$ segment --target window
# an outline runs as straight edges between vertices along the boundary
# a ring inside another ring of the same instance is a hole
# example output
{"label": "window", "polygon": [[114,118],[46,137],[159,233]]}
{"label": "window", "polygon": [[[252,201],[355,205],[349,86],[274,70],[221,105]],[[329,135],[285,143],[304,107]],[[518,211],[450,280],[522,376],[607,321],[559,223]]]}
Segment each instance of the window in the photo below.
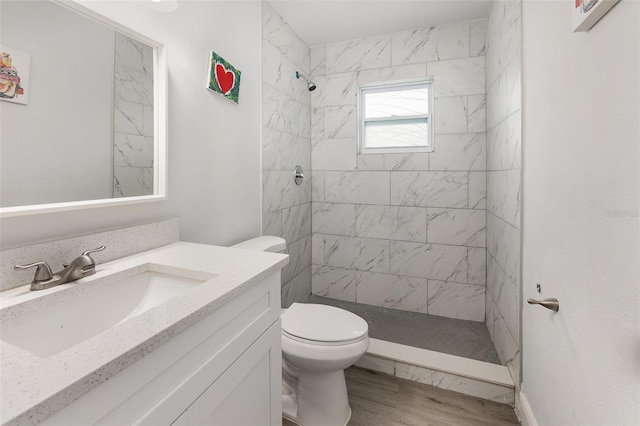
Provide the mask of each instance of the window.
{"label": "window", "polygon": [[392,84],[359,88],[360,121],[359,144],[361,154],[418,152],[426,152],[433,151],[433,126],[432,122],[433,106],[433,89],[432,82],[422,82],[418,83]]}

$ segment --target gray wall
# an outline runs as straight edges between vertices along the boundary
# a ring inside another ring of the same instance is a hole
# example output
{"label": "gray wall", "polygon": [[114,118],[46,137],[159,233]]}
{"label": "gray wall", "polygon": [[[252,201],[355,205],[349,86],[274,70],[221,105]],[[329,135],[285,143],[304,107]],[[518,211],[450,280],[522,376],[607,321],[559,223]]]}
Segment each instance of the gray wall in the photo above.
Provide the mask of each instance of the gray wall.
{"label": "gray wall", "polygon": [[[312,75],[318,87],[312,94],[313,244],[312,290],[314,294],[350,301],[483,322],[485,318],[485,170],[486,152],[485,129],[485,61],[484,54],[485,24],[483,20],[371,37],[311,48]],[[430,153],[357,155],[357,89],[361,84],[433,77],[435,90],[435,151]]]}
{"label": "gray wall", "polygon": [[278,15],[268,3],[264,2],[262,10],[262,79],[263,101],[262,136],[263,204],[263,234],[281,236],[287,240],[290,264],[282,270],[282,306],[288,307],[291,303],[305,301],[311,293],[310,263],[311,253],[311,183],[308,177],[301,186],[295,185],[293,169],[300,164],[309,178],[311,166],[310,151],[310,127],[311,123],[310,96],[306,83],[295,78],[296,70],[309,76],[310,58],[309,49],[282,18]]}
{"label": "gray wall", "polygon": [[520,274],[521,244],[520,217],[521,195],[521,112],[522,26],[521,22],[522,6],[520,1],[497,1],[492,4],[487,29],[487,71],[486,75],[487,87],[487,305],[487,325],[502,363],[508,367],[516,384],[520,382],[520,296],[521,279]]}

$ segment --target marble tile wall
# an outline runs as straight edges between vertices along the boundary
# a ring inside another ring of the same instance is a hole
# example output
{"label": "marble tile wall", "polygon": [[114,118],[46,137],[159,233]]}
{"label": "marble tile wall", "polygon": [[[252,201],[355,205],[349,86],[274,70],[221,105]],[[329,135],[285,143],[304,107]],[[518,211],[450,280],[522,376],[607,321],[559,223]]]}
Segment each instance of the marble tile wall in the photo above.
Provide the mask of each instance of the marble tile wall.
{"label": "marble tile wall", "polygon": [[154,124],[153,119],[153,49],[116,31],[115,39],[114,114],[113,118],[114,132],[114,176],[113,197],[121,197],[153,195]]}
{"label": "marble tile wall", "polygon": [[491,6],[487,27],[486,62],[486,84],[487,90],[486,111],[487,133],[487,194],[486,198],[487,220],[486,236],[487,248],[487,279],[486,310],[487,326],[501,360],[509,369],[516,384],[520,384],[520,333],[521,279],[520,274],[521,244],[520,218],[521,202],[521,59],[521,22],[522,6],[521,1],[494,1]]}
{"label": "marble tile wall", "polygon": [[[487,157],[485,75],[485,20],[480,20],[364,38],[312,48],[310,54],[311,74],[318,87],[311,95],[311,137],[312,187],[311,226],[312,292],[317,295],[399,309],[477,321],[485,321],[486,263],[486,175]],[[433,79],[435,91],[435,152],[429,153],[359,155],[357,151],[357,90],[363,84],[399,81],[408,79]],[[501,199],[492,199],[492,203],[501,204]]]}
{"label": "marble tile wall", "polygon": [[[263,206],[263,234],[280,236],[286,239],[290,258],[289,265],[282,270],[282,307],[288,307],[291,303],[305,301],[311,293],[311,272],[312,232],[311,209],[311,98],[305,82],[295,79],[296,70],[308,76],[310,72],[310,50],[291,28],[274,10],[267,2],[262,2],[262,79],[263,101],[262,130]],[[308,178],[299,186],[295,185],[293,169],[300,164]]]}

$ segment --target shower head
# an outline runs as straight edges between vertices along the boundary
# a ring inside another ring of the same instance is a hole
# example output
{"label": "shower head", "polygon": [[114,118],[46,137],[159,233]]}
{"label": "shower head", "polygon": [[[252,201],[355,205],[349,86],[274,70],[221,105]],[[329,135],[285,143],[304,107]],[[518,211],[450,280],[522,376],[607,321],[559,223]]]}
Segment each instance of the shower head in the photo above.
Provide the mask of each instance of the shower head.
{"label": "shower head", "polygon": [[311,81],[305,76],[297,71],[296,72],[296,78],[299,79],[301,78],[307,83],[309,92],[310,91],[314,91],[316,88],[317,87],[316,84]]}

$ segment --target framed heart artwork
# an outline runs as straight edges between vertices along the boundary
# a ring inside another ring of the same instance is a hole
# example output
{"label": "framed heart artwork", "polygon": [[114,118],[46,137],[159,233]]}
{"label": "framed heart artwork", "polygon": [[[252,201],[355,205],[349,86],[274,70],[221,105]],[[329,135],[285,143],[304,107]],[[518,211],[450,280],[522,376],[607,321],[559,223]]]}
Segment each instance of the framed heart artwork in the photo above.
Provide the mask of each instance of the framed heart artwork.
{"label": "framed heart artwork", "polygon": [[240,83],[241,71],[235,68],[224,59],[211,50],[209,58],[209,66],[207,88],[212,91],[219,94],[232,101],[238,104]]}

